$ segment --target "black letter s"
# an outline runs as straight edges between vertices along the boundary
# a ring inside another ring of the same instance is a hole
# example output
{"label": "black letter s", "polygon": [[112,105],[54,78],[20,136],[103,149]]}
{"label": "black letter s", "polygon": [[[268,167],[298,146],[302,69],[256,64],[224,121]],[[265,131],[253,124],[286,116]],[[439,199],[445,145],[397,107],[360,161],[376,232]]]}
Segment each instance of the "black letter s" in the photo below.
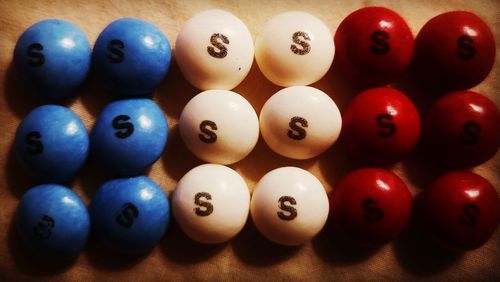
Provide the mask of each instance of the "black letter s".
{"label": "black letter s", "polygon": [[41,51],[43,51],[43,46],[39,43],[34,43],[30,45],[29,45],[27,50],[28,60],[28,64],[32,67],[37,67],[43,65],[45,61],[45,57]]}
{"label": "black letter s", "polygon": [[131,119],[130,118],[129,116],[125,115],[118,115],[113,119],[112,123],[112,127],[116,130],[115,135],[117,137],[123,139],[129,137],[134,131],[134,125],[130,122],[126,122]]}
{"label": "black letter s", "polygon": [[108,45],[108,49],[109,53],[106,54],[106,56],[111,63],[116,63],[114,64],[121,63],[124,59],[124,54],[122,50],[125,47],[123,42],[119,40],[115,39],[110,41]]}
{"label": "black letter s", "polygon": [[456,56],[459,58],[463,60],[469,60],[473,59],[476,53],[476,48],[474,47],[474,43],[475,43],[473,39],[467,35],[463,35],[457,38],[457,45],[458,51],[457,49]]}
{"label": "black letter s", "polygon": [[369,48],[371,52],[377,55],[383,55],[387,54],[390,50],[390,46],[389,41],[390,37],[388,33],[384,31],[380,30],[376,30],[378,31],[373,32],[370,38],[373,44],[371,44]]}

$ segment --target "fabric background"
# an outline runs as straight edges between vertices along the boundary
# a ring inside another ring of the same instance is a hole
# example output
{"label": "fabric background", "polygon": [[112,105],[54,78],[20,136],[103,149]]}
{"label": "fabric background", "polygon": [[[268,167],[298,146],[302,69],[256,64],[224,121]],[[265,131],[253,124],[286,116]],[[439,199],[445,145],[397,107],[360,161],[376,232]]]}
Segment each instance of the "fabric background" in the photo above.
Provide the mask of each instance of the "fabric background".
{"label": "fabric background", "polygon": [[[174,45],[177,34],[185,21],[198,12],[210,8],[221,8],[232,12],[244,21],[255,38],[266,20],[279,13],[290,10],[302,10],[312,13],[324,21],[334,33],[341,20],[354,10],[368,5],[383,5],[398,12],[406,19],[415,36],[427,20],[442,12],[452,10],[470,10],[484,18],[494,32],[497,44],[497,59],[493,70],[487,79],[473,89],[492,98],[496,104],[500,105],[500,49],[500,3],[496,0],[470,1],[460,0],[438,1],[427,0],[415,1],[350,1],[302,0],[286,1],[268,0],[238,1],[223,0],[203,1],[100,1],[64,0],[60,1],[0,0],[0,280],[173,280],[183,279],[196,280],[342,280],[415,280],[423,278],[434,280],[500,280],[500,231],[485,245],[479,249],[462,254],[446,251],[429,242],[413,221],[397,241],[374,250],[363,250],[351,245],[328,224],[318,237],[301,247],[291,248],[274,245],[263,238],[249,220],[241,234],[226,244],[215,246],[200,245],[189,240],[174,221],[161,243],[150,253],[140,258],[128,258],[108,252],[92,239],[76,261],[63,265],[53,265],[27,255],[12,226],[12,221],[18,201],[32,183],[26,178],[16,162],[11,149],[16,128],[22,118],[42,102],[26,91],[16,82],[11,65],[15,43],[20,34],[30,25],[44,18],[64,18],[78,25],[87,35],[92,45],[101,30],[114,19],[125,16],[132,16],[148,20],[160,28]],[[199,92],[184,80],[174,61],[169,74],[154,95],[154,99],[164,111],[171,127],[167,150],[146,174],[170,193],[175,187],[176,183],[188,170],[201,163],[186,149],[181,140],[176,125],[182,109],[189,99]],[[338,144],[319,157],[304,161],[286,159],[272,152],[261,139],[255,149],[247,158],[231,166],[245,178],[251,190],[259,179],[270,170],[283,166],[297,166],[307,169],[319,178],[329,192],[341,177],[355,166],[343,152],[342,144]],[[90,130],[101,109],[113,98],[92,74],[74,98],[62,103],[75,111]],[[441,172],[417,153],[390,168],[408,183],[412,193],[416,196]],[[267,81],[254,62],[250,75],[234,90],[247,98],[259,113],[264,102],[280,88]],[[340,78],[333,67],[323,79],[313,85],[329,94],[342,110],[353,95],[358,91]],[[108,177],[90,163],[82,171],[71,187],[88,203],[99,185]],[[434,98],[417,87],[411,78],[405,78],[394,85],[407,93],[424,112]],[[500,180],[500,158],[498,153],[495,158],[473,170],[492,182],[498,191]]]}

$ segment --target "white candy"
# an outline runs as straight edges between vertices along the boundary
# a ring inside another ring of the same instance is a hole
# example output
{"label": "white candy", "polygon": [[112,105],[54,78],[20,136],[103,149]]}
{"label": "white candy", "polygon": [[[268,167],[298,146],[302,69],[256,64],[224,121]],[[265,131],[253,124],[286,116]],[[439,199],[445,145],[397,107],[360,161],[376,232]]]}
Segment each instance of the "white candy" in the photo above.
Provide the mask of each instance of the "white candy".
{"label": "white candy", "polygon": [[257,184],[253,193],[251,203],[251,216],[254,223],[261,233],[270,240],[283,245],[299,245],[305,243],[320,232],[327,220],[329,209],[329,204],[327,195],[320,181],[313,175],[307,171],[296,167],[283,167],[271,171],[265,175]]}
{"label": "white candy", "polygon": [[250,196],[248,188],[242,177],[232,169],[221,165],[211,164],[205,164],[194,168],[182,177],[172,195],[172,209],[174,217],[184,232],[192,239],[199,242],[209,244],[215,244],[227,241],[239,233],[245,224],[249,213]]}
{"label": "white candy", "polygon": [[187,21],[181,30],[176,40],[175,51],[175,57],[181,71],[186,79],[193,85],[201,90],[214,89],[223,89],[227,90],[232,89],[238,85],[247,75],[250,70],[253,61],[254,53],[253,39],[248,29],[242,21],[234,15],[226,11],[214,9],[211,9],[197,14]]}
{"label": "white candy", "polygon": [[257,63],[262,72],[269,80],[278,85],[285,87],[299,85],[307,85],[315,82],[322,78],[328,71],[333,61],[335,49],[334,44],[333,37],[329,29],[321,20],[310,14],[298,11],[293,11],[280,14],[270,19],[264,26],[260,34],[257,36],[255,44],[255,55]]}
{"label": "white candy", "polygon": [[295,86],[287,88],[281,90],[269,98],[264,105],[260,114],[260,127],[263,138],[270,148],[277,153],[290,158],[297,159],[306,159],[318,156],[335,143],[340,133],[342,124],[341,115],[334,101],[325,93],[315,88],[307,86]]}
{"label": "white candy", "polygon": [[226,90],[208,90],[197,95],[188,102],[181,114],[179,121],[179,127],[181,136],[184,142],[190,151],[199,158],[207,162],[222,164],[232,164],[242,159],[250,153],[257,143],[259,135],[259,124],[257,114],[249,102],[240,95],[234,92]]}

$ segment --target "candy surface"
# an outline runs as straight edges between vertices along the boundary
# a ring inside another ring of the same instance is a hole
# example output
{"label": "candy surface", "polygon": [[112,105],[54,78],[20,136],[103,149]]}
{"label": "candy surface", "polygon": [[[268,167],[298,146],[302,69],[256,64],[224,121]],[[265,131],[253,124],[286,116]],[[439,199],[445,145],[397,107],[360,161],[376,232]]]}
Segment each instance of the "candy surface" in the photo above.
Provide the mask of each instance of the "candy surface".
{"label": "candy surface", "polygon": [[251,201],[251,214],[253,222],[261,233],[270,240],[276,243],[290,246],[303,244],[315,236],[323,227],[327,219],[329,210],[328,198],[323,186],[316,177],[307,171],[296,167],[283,167],[271,171],[262,177],[255,187]]}
{"label": "candy surface", "polygon": [[327,73],[333,60],[335,49],[332,34],[326,25],[319,19],[312,15],[305,12],[297,11],[290,11],[275,16],[265,23],[260,34],[256,37],[255,46],[255,57],[259,67],[263,74],[273,83],[283,87],[312,84],[320,79]]}
{"label": "candy surface", "polygon": [[404,19],[397,13],[389,9],[382,7],[366,7],[355,11],[346,17],[341,23],[336,32],[334,41],[336,49],[335,61],[343,74],[353,82],[367,86],[382,86],[390,83],[396,80],[406,69],[409,65],[412,58],[414,45],[414,39],[411,31]]}
{"label": "candy surface", "polygon": [[341,136],[344,138],[346,146],[352,156],[365,163],[376,164],[382,164],[393,163],[402,160],[417,144],[420,138],[421,126],[419,113],[411,101],[402,93],[392,88],[385,87],[369,89],[359,94],[352,99],[343,113],[342,119],[343,123]]}
{"label": "candy surface", "polygon": [[179,119],[179,127],[181,136],[184,142],[191,152],[204,161],[212,163],[227,164],[232,164],[242,159],[250,153],[257,143],[259,135],[259,123],[257,115],[251,104],[244,98],[237,93],[225,90],[209,90],[201,93],[192,98],[184,108]]}
{"label": "candy surface", "polygon": [[213,164],[205,164],[194,168],[181,178],[177,185],[172,197],[173,214],[183,231],[192,239],[199,242],[209,244],[216,244],[226,242],[238,234],[244,226],[248,217],[250,201],[250,195],[247,185],[241,176],[233,170],[225,166]]}
{"label": "candy surface", "polygon": [[423,132],[424,144],[430,156],[444,165],[452,167],[470,167],[478,165],[493,157],[500,147],[500,112],[494,103],[485,96],[469,91],[462,91],[449,94],[442,97],[429,109],[424,118],[424,128]]}
{"label": "candy surface", "polygon": [[254,56],[254,46],[252,37],[249,30],[241,20],[234,15],[226,11],[215,9],[211,9],[195,15],[184,24],[176,40],[175,47],[176,60],[185,78],[193,85],[201,90],[216,89],[230,90],[240,84],[250,71]]}
{"label": "candy surface", "polygon": [[171,60],[171,49],[169,41],[162,31],[155,26],[145,21],[133,18],[121,18],[110,23],[100,34],[95,44],[92,55],[92,60],[93,66],[98,74],[100,79],[118,95],[123,97],[142,96],[150,94],[158,86],[165,76],[169,68]]}
{"label": "candy surface", "polygon": [[484,21],[473,13],[462,11],[453,11],[438,15],[427,22],[422,28],[417,36],[415,43],[415,56],[414,60],[417,72],[424,80],[435,86],[448,90],[462,90],[470,88],[478,84],[486,78],[494,64],[496,50],[494,37],[490,29]]}
{"label": "candy surface", "polygon": [[17,209],[16,216],[17,225],[20,235],[25,241],[37,254],[51,258],[58,259],[69,259],[78,256],[85,244],[90,230],[90,221],[88,212],[86,207],[77,194],[64,186],[52,184],[46,184],[32,187],[22,198]]}
{"label": "candy surface", "polygon": [[159,158],[165,147],[168,135],[168,124],[160,108],[152,101],[148,99],[127,99],[113,102],[107,105],[98,118],[90,135],[92,153],[96,161],[116,176],[134,176],[140,174]]}
{"label": "candy surface", "polygon": [[319,155],[335,143],[340,133],[342,122],[340,113],[334,101],[325,93],[315,88],[307,86],[295,86],[280,90],[270,98],[264,105],[260,114],[260,127],[263,138],[269,147],[278,154],[295,159],[308,159]]}
{"label": "candy surface", "polygon": [[430,235],[446,246],[456,249],[463,250],[468,250],[477,248],[486,243],[493,234],[500,220],[500,202],[498,194],[491,184],[484,178],[471,172],[450,172],[436,179],[428,188],[424,190],[418,211],[422,225],[426,228]]}
{"label": "candy surface", "polygon": [[412,197],[405,183],[397,176],[393,173],[387,170],[379,168],[363,168],[351,172],[344,177],[339,183],[332,194],[330,194],[330,210],[333,222],[351,239],[363,245],[377,245],[386,243],[396,238],[406,226],[410,218],[412,207]]}
{"label": "candy surface", "polygon": [[69,109],[65,107],[56,105],[45,105],[36,108],[26,116],[17,129],[14,143],[14,147],[19,160],[25,168],[29,176],[33,177],[36,181],[44,183],[62,183],[70,181],[76,174],[84,164],[87,158],[89,149],[89,137],[86,129],[80,118]]}
{"label": "candy surface", "polygon": [[142,253],[147,251],[154,247],[162,237],[166,230],[170,219],[170,208],[168,199],[164,191],[147,177],[143,176],[130,178],[116,179],[105,182],[99,189],[92,200],[89,210],[91,217],[93,230],[100,239],[106,244],[123,253]]}
{"label": "candy surface", "polygon": [[78,27],[67,21],[58,19],[48,19],[38,22],[31,26],[21,35],[16,44],[13,61],[14,66],[22,82],[29,86],[36,94],[46,98],[61,98],[73,95],[77,89],[85,79],[90,67],[91,51],[89,43],[86,36]]}

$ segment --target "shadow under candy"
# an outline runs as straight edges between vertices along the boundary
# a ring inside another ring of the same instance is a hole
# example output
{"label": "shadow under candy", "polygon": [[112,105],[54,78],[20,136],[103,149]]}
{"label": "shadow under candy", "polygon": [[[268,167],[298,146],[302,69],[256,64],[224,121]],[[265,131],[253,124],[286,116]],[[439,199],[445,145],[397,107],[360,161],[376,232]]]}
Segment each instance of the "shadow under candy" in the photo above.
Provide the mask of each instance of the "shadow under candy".
{"label": "shadow under candy", "polygon": [[44,276],[52,276],[66,271],[72,267],[76,262],[77,258],[62,260],[47,257],[34,251],[20,235],[17,229],[16,217],[15,214],[11,221],[7,232],[8,248],[12,259],[18,271],[25,274],[39,277]]}
{"label": "shadow under candy", "polygon": [[283,246],[270,241],[261,234],[253,223],[250,217],[249,217],[242,231],[233,239],[230,244],[237,258],[244,262],[244,263],[259,267],[267,267],[271,265],[274,265],[287,260],[294,256],[296,253],[304,247],[303,245],[295,246]]}
{"label": "shadow under candy", "polygon": [[420,197],[417,196],[414,201],[414,206],[409,224],[393,244],[393,251],[400,266],[407,271],[417,276],[423,277],[446,271],[455,264],[463,257],[463,253],[445,248],[430,238],[418,221],[418,217],[416,214]]}
{"label": "shadow under candy", "polygon": [[13,139],[8,152],[6,160],[5,172],[7,183],[8,189],[12,195],[16,196],[17,198],[21,198],[24,193],[30,188],[38,184],[32,178],[26,175],[26,171],[25,169],[18,159],[14,148]]}
{"label": "shadow under candy", "polygon": [[97,269],[117,271],[124,270],[128,269],[146,259],[150,255],[151,250],[144,253],[134,254],[130,254],[121,252],[111,248],[102,242],[95,234],[91,232],[89,238],[85,247],[82,255],[87,256],[90,264]]}
{"label": "shadow under candy", "polygon": [[330,218],[320,233],[316,237],[312,239],[312,245],[315,252],[322,260],[330,264],[337,265],[351,265],[360,263],[367,260],[376,255],[382,246],[368,247],[363,247],[358,245],[352,241],[333,224]]}
{"label": "shadow under candy", "polygon": [[182,230],[178,223],[176,222],[174,217],[171,217],[171,220],[165,236],[160,242],[159,246],[165,257],[169,260],[179,264],[186,264],[186,265],[199,263],[207,260],[219,254],[227,245],[227,243],[217,244],[212,245],[199,243],[190,239]]}

